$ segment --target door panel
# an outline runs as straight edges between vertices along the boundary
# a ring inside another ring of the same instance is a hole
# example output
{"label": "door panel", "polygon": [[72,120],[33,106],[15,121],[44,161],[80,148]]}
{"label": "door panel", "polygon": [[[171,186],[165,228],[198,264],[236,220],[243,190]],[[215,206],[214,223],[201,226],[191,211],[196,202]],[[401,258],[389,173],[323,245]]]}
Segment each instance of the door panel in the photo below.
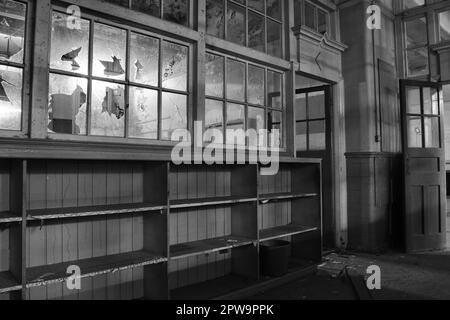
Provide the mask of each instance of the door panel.
{"label": "door panel", "polygon": [[415,252],[446,249],[446,183],[444,137],[443,132],[444,124],[442,94],[441,86],[435,83],[403,80],[401,84],[401,91],[404,156],[404,180],[405,192],[404,199],[405,221],[405,243],[407,252]]}

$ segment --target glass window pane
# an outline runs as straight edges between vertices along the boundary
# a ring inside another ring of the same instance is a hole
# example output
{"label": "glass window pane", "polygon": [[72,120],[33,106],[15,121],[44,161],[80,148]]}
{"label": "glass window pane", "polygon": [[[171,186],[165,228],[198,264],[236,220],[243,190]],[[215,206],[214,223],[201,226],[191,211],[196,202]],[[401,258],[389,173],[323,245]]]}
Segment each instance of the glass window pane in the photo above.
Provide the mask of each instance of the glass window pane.
{"label": "glass window pane", "polygon": [[295,26],[297,26],[301,25],[302,21],[301,12],[302,14],[302,1],[304,0],[294,0],[294,11],[295,19],[294,17]]}
{"label": "glass window pane", "polygon": [[425,4],[425,0],[403,0],[403,8],[406,9],[415,8],[413,7],[421,6]]}
{"label": "glass window pane", "polygon": [[442,41],[446,41],[450,40],[450,10],[448,11],[442,12],[439,14],[440,34],[440,40]]}
{"label": "glass window pane", "polygon": [[158,86],[159,78],[159,69],[158,65],[159,57],[159,40],[154,38],[135,33],[131,33],[130,40],[130,58],[129,62],[130,80],[133,82],[155,86]]}
{"label": "glass window pane", "polygon": [[425,135],[425,147],[428,148],[439,148],[440,146],[440,128],[439,117],[425,117],[424,119]]}
{"label": "glass window pane", "polygon": [[328,15],[325,11],[318,9],[318,32],[322,34],[324,34],[328,32]]}
{"label": "glass window pane", "polygon": [[67,27],[68,23],[68,15],[56,12],[53,12],[52,23],[51,49],[50,66],[51,68],[83,74],[87,75],[89,63],[88,59],[89,53],[89,45],[90,23],[88,20],[80,19],[80,28],[71,29]]}
{"label": "glass window pane", "polygon": [[271,17],[280,21],[281,21],[281,15],[282,11],[281,6],[281,0],[267,0],[267,15]]}
{"label": "glass window pane", "polygon": [[22,93],[23,73],[22,69],[12,67],[2,66],[0,64],[0,129],[17,131],[21,130],[22,114]]}
{"label": "glass window pane", "polygon": [[307,122],[297,122],[296,127],[296,150],[299,151],[307,151]]}
{"label": "glass window pane", "polygon": [[206,54],[206,84],[205,82],[206,90],[206,95],[216,97],[223,98],[224,94],[224,57],[218,56],[211,54]]}
{"label": "glass window pane", "polygon": [[88,83],[87,79],[66,76],[54,74],[50,74],[49,87],[48,130],[50,132],[63,134],[86,135],[87,119],[86,114],[87,92]]}
{"label": "glass window pane", "polygon": [[424,17],[418,19],[407,21],[405,22],[406,32],[406,44],[408,48],[422,45],[426,45],[428,43],[427,24],[427,19]]}
{"label": "glass window pane", "polygon": [[256,10],[260,12],[264,13],[265,7],[264,9],[265,2],[260,0],[248,0],[247,3],[248,7]]}
{"label": "glass window pane", "polygon": [[318,119],[322,119],[326,117],[325,112],[325,94],[322,90],[322,92],[312,92],[308,94],[308,119],[311,120]]}
{"label": "glass window pane", "polygon": [[162,48],[162,84],[164,88],[182,91],[187,91],[188,65],[188,47],[169,42],[163,41]]}
{"label": "glass window pane", "polygon": [[163,19],[176,23],[187,26],[188,25],[189,9],[188,0],[163,0]]}
{"label": "glass window pane", "polygon": [[242,45],[246,45],[245,9],[243,7],[235,5],[228,1],[227,24],[227,33],[226,38],[228,41],[236,43]]}
{"label": "glass window pane", "polygon": [[278,57],[282,57],[282,28],[280,23],[268,19],[267,22],[267,54]]}
{"label": "glass window pane", "polygon": [[232,100],[245,101],[245,64],[237,61],[231,60],[227,60],[227,98]]}
{"label": "glass window pane", "polygon": [[188,129],[187,112],[187,96],[178,94],[163,92],[162,97],[162,113],[161,140],[172,140],[172,136],[173,132],[179,129]]}
{"label": "glass window pane", "polygon": [[258,14],[250,11],[248,13],[248,37],[249,41],[248,46],[253,49],[260,51],[265,52],[265,20],[264,16]]}
{"label": "glass window pane", "polygon": [[125,80],[126,54],[126,31],[124,30],[96,23],[94,29],[94,47],[93,70],[93,75],[101,77],[112,78],[121,80]]}
{"label": "glass window pane", "polygon": [[248,65],[248,102],[252,104],[264,105],[265,79],[265,73],[264,69],[252,65]]}
{"label": "glass window pane", "polygon": [[423,147],[422,138],[422,122],[420,117],[408,117],[408,147],[411,148],[421,148]]}
{"label": "glass window pane", "polygon": [[420,88],[407,87],[406,89],[407,107],[407,112],[410,114],[421,114],[421,101]]}
{"label": "glass window pane", "polygon": [[283,116],[282,112],[270,111],[268,115],[268,129],[270,134],[269,139],[269,146],[277,148],[277,147],[281,147],[283,145],[282,140],[283,142]]}
{"label": "glass window pane", "polygon": [[268,82],[267,86],[268,94],[268,107],[271,108],[281,109],[283,108],[282,103],[283,99],[282,80],[282,74],[281,74],[277,72],[269,71],[267,72]]}
{"label": "glass window pane", "polygon": [[129,110],[129,137],[133,138],[156,139],[158,138],[158,92],[159,91],[135,87],[130,87],[129,92],[129,99],[130,103]]}
{"label": "glass window pane", "polygon": [[416,49],[410,50],[407,51],[408,76],[414,76],[425,75],[429,73],[428,48],[427,47],[423,48]]}
{"label": "glass window pane", "polygon": [[94,80],[92,83],[91,117],[91,135],[115,137],[124,137],[125,111],[125,89],[123,85]]}
{"label": "glass window pane", "polygon": [[207,130],[213,129],[221,131],[223,136],[223,128],[224,124],[223,113],[223,102],[215,100],[207,99],[205,109],[206,107],[205,116],[205,130],[206,128],[205,137],[205,141],[209,142],[213,142],[223,144],[223,138],[219,141],[213,141],[212,133]]}
{"label": "glass window pane", "polygon": [[307,2],[305,2],[305,25],[310,28],[314,30],[316,30],[315,17],[315,7],[311,4]]}
{"label": "glass window pane", "polygon": [[210,35],[215,36],[219,38],[225,38],[225,26],[224,19],[225,21],[224,10],[224,4],[223,0],[207,0],[206,7],[206,23],[207,33]]}
{"label": "glass window pane", "polygon": [[309,122],[309,150],[315,151],[318,150],[326,150],[326,122],[324,121],[313,121]]}
{"label": "glass window pane", "polygon": [[248,109],[248,114],[247,129],[250,130],[255,130],[256,134],[257,135],[250,135],[249,138],[249,145],[253,147],[259,146],[258,141],[258,137],[260,133],[260,129],[261,130],[265,129],[266,125],[265,118],[265,109],[262,108],[250,107]]}
{"label": "glass window pane", "polygon": [[[245,145],[245,138],[235,142],[230,134],[234,134],[237,130],[241,130],[239,129],[245,130],[245,106],[231,103],[228,103],[227,108],[227,123],[226,127],[227,133],[226,140],[227,144],[231,144],[235,143],[238,145]],[[234,132],[230,132],[231,129]]]}
{"label": "glass window pane", "polygon": [[436,88],[432,88],[426,87],[427,88],[423,88],[424,104],[424,113],[428,115],[439,115],[439,100],[438,91]]}
{"label": "glass window pane", "polygon": [[160,0],[132,0],[131,3],[131,8],[137,11],[151,15],[156,17],[160,17],[161,15],[161,5]]}
{"label": "glass window pane", "polygon": [[23,63],[23,59],[24,55],[23,51],[24,45],[25,25],[26,9],[26,5],[16,1],[2,0],[4,1],[0,1],[0,60],[1,60],[19,63]]}
{"label": "glass window pane", "polygon": [[296,102],[295,107],[296,105],[295,116],[297,121],[302,121],[307,120],[307,101],[306,94],[297,94],[296,97]]}

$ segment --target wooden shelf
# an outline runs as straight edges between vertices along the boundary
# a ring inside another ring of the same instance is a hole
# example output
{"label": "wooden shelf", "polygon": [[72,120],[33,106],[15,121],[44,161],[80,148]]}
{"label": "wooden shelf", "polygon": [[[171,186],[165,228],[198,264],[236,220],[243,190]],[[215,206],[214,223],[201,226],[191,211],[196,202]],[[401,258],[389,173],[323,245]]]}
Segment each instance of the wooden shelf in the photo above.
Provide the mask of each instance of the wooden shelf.
{"label": "wooden shelf", "polygon": [[0,272],[0,294],[2,294],[15,291],[19,291],[23,288],[20,284],[13,276],[10,272]]}
{"label": "wooden shelf", "polygon": [[228,205],[232,205],[245,203],[249,203],[257,201],[257,198],[226,197],[220,197],[216,198],[206,198],[200,199],[178,200],[171,200],[170,209],[182,209],[202,207],[215,206]]}
{"label": "wooden shelf", "polygon": [[90,207],[68,208],[33,210],[28,210],[28,220],[45,220],[64,219],[86,217],[100,216],[143,213],[166,210],[167,206],[162,205],[142,204],[132,204],[130,205],[116,205],[100,206]]}
{"label": "wooden shelf", "polygon": [[316,227],[307,227],[295,225],[286,225],[288,226],[283,226],[262,230],[260,232],[260,241],[267,241],[282,238],[296,235],[306,233],[317,231],[319,229]]}
{"label": "wooden shelf", "polygon": [[229,236],[227,237],[223,237],[193,242],[171,246],[171,259],[174,260],[186,258],[199,255],[208,254],[231,249],[245,246],[250,245],[254,242],[253,240],[240,237]]}
{"label": "wooden shelf", "polygon": [[224,277],[200,283],[190,286],[173,290],[171,292],[171,299],[176,300],[206,300],[218,298],[225,295],[230,293],[253,285],[257,283],[257,281],[246,278],[239,276],[233,275],[229,275]]}
{"label": "wooden shelf", "polygon": [[159,256],[143,251],[101,257],[57,264],[35,267],[27,269],[27,288],[34,287],[45,286],[54,283],[65,281],[70,275],[67,274],[67,268],[72,265],[76,265],[80,267],[82,274],[81,278],[93,277],[125,270],[163,263],[168,261],[167,258]]}
{"label": "wooden shelf", "polygon": [[287,200],[294,199],[309,198],[316,197],[319,195],[316,193],[303,193],[299,194],[285,193],[278,193],[276,194],[265,194],[260,196],[260,202],[267,202],[274,201]]}
{"label": "wooden shelf", "polygon": [[22,222],[22,217],[15,216],[14,214],[7,212],[0,212],[0,224],[11,223],[15,223]]}

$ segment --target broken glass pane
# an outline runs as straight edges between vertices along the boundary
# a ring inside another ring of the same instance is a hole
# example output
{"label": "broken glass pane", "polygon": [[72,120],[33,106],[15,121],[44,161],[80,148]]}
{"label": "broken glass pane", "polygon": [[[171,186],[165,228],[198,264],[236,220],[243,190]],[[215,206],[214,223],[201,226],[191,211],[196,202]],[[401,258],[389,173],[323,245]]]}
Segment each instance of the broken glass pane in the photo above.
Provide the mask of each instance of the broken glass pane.
{"label": "broken glass pane", "polygon": [[129,124],[129,136],[132,138],[140,138],[157,140],[158,136],[158,92],[159,91],[135,87],[130,87],[129,92],[130,105],[129,114],[130,119]]}
{"label": "broken glass pane", "polygon": [[[205,130],[206,128],[205,137],[205,141],[209,142],[213,142],[223,144],[223,102],[209,99],[207,99],[205,109],[206,109],[205,114]],[[211,129],[218,130],[222,132],[222,139],[219,141],[213,141],[213,138],[210,132],[207,131]]]}
{"label": "broken glass pane", "polygon": [[225,31],[224,26],[225,26],[224,21],[224,7],[223,0],[208,0],[206,4],[206,17],[207,33],[210,35],[215,36],[219,38],[224,38]]}
{"label": "broken glass pane", "polygon": [[118,137],[124,137],[125,111],[125,87],[122,85],[100,81],[92,81],[91,117],[91,135]]}
{"label": "broken glass pane", "polygon": [[54,133],[81,135],[86,135],[86,128],[87,120],[86,113],[87,93],[88,79],[54,74],[50,74],[49,87],[48,127],[48,131]]}
{"label": "broken glass pane", "polygon": [[188,26],[188,17],[189,11],[188,0],[163,0],[163,19],[169,21],[177,23],[183,25]]}
{"label": "broken glass pane", "polygon": [[70,16],[57,12],[53,12],[52,25],[51,48],[50,67],[54,69],[69,71],[86,75],[88,71],[89,42],[90,24],[88,20],[80,19],[80,29],[73,28],[75,29],[68,28],[67,19]]}
{"label": "broken glass pane", "polygon": [[132,0],[131,3],[131,9],[154,16],[160,18],[161,14],[161,5],[160,0]]}
{"label": "broken glass pane", "polygon": [[187,91],[188,62],[188,48],[171,42],[164,41],[162,45],[162,84],[164,88],[182,91]]}
{"label": "broken glass pane", "polygon": [[206,54],[206,95],[216,97],[223,98],[224,94],[224,57],[218,56],[211,54]]}
{"label": "broken glass pane", "polygon": [[268,77],[268,89],[267,87],[268,93],[268,106],[271,108],[281,109],[282,107],[283,92],[282,89],[282,74],[278,73],[279,72],[268,71],[267,75]]}
{"label": "broken glass pane", "polygon": [[22,110],[22,82],[23,80],[22,69],[12,67],[2,66],[0,64],[0,129],[7,130],[14,130],[16,131],[21,130]]}
{"label": "broken glass pane", "polygon": [[23,59],[24,55],[23,51],[24,45],[25,23],[26,11],[26,5],[16,1],[2,0],[0,3],[0,60],[1,60],[19,63],[23,63]]}
{"label": "broken glass pane", "polygon": [[153,86],[158,86],[159,72],[158,63],[159,65],[159,40],[154,38],[134,33],[131,33],[130,42],[130,61],[129,59],[130,81]]}
{"label": "broken glass pane", "polygon": [[265,78],[265,74],[264,69],[252,65],[248,65],[248,102],[252,104],[264,105]]}
{"label": "broken glass pane", "polygon": [[96,23],[94,29],[94,47],[93,70],[93,75],[96,76],[116,79],[121,80],[125,80],[126,56],[126,31],[121,29],[112,27],[105,25]]}
{"label": "broken glass pane", "polygon": [[260,51],[265,52],[265,20],[264,16],[248,11],[248,35],[249,39],[248,46],[253,49]]}
{"label": "broken glass pane", "polygon": [[230,99],[240,101],[245,101],[245,64],[237,61],[231,60],[227,60],[227,98]]}
{"label": "broken glass pane", "polygon": [[246,38],[245,15],[245,10],[243,7],[235,5],[228,3],[227,22],[227,33],[226,38],[228,41],[236,43],[242,45],[246,45]]}
{"label": "broken glass pane", "polygon": [[178,94],[163,92],[162,95],[162,113],[161,140],[172,140],[172,133],[178,129],[188,129],[187,114],[187,96]]}

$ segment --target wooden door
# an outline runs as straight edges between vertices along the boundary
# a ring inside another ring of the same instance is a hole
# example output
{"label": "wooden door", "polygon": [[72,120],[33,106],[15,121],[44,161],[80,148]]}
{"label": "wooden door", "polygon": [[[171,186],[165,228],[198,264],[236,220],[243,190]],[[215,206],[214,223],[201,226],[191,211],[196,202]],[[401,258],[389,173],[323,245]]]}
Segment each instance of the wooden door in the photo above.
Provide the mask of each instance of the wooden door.
{"label": "wooden door", "polygon": [[446,183],[444,137],[444,126],[442,88],[439,84],[425,82],[402,80],[401,85],[401,94],[403,133],[404,165],[404,178],[405,242],[407,252],[418,252],[445,249],[446,243]]}

